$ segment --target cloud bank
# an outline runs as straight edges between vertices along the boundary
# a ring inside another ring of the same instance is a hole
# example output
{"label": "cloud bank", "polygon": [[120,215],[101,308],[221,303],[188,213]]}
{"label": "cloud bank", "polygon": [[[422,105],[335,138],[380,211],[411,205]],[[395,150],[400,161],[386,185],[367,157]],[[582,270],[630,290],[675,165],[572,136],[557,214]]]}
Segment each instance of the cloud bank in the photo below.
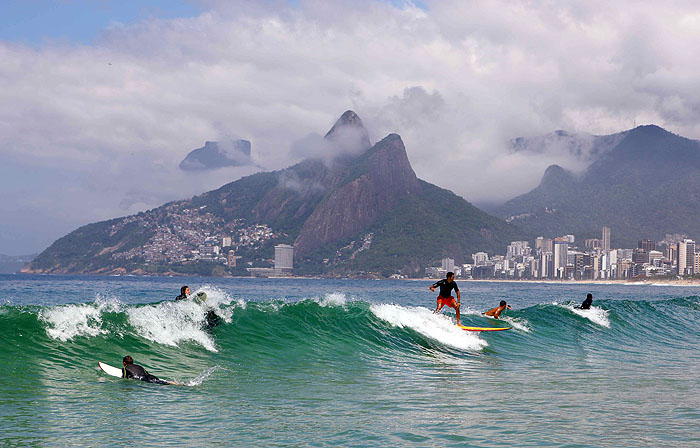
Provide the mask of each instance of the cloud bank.
{"label": "cloud bank", "polygon": [[513,137],[544,135],[556,129],[595,134],[613,133],[651,122],[688,137],[700,139],[700,57],[700,6],[690,1],[655,2],[623,1],[443,1],[423,1],[424,7],[379,2],[303,1],[291,5],[277,2],[202,2],[206,11],[197,17],[111,25],[94,45],[48,44],[37,49],[0,40],[0,214],[0,253],[26,253],[46,248],[54,239],[82,224],[135,212],[212,189],[254,171],[254,167],[224,169],[205,175],[184,175],[176,166],[190,150],[232,134],[251,141],[254,162],[268,169],[280,169],[300,159],[299,141],[316,142],[346,108],[357,111],[375,142],[392,131],[401,134],[417,175],[478,203],[506,200],[535,186],[549,162],[581,164],[569,155],[509,151],[509,142]]}

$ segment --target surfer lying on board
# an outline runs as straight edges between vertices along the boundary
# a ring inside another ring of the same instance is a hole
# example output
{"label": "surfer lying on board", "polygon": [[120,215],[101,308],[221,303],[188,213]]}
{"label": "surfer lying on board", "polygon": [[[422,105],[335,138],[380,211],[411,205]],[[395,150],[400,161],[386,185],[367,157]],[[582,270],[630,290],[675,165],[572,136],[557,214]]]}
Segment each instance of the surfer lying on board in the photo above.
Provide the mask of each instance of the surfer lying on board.
{"label": "surfer lying on board", "polygon": [[591,293],[588,293],[586,299],[582,302],[583,303],[579,306],[574,307],[577,309],[582,309],[587,310],[591,308],[593,298]]}
{"label": "surfer lying on board", "polygon": [[511,307],[503,300],[501,300],[498,307],[492,309],[488,311],[483,313],[485,315],[494,317],[494,319],[498,319],[502,311],[507,308],[507,309],[511,309]]}
{"label": "surfer lying on board", "polygon": [[[455,309],[457,324],[460,325],[460,293],[459,289],[454,281],[454,273],[448,272],[445,279],[439,281],[430,286],[430,290],[434,292],[436,287],[440,287],[440,293],[437,299],[437,305],[434,313],[437,313],[446,305]],[[457,296],[457,300],[450,294],[453,289],[456,291]]]}
{"label": "surfer lying on board", "polygon": [[132,356],[127,355],[123,359],[122,378],[132,378],[156,384],[166,384],[179,385],[176,382],[163,380],[153,375],[150,375],[142,366],[134,364]]}
{"label": "surfer lying on board", "polygon": [[190,289],[187,285],[181,287],[181,291],[180,295],[175,298],[176,301],[185,299],[191,294]]}

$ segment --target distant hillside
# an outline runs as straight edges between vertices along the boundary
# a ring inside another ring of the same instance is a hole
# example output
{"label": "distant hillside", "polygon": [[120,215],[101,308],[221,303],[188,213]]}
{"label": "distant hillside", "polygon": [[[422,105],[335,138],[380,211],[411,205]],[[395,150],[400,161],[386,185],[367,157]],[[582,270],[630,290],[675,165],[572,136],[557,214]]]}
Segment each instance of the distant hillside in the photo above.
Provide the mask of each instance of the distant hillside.
{"label": "distant hillside", "polygon": [[545,172],[540,185],[528,193],[510,200],[494,212],[530,232],[550,236],[572,233],[581,238],[600,237],[602,226],[610,227],[613,245],[633,248],[639,239],[648,238],[659,240],[667,233],[684,233],[700,239],[700,142],[675,135],[657,126],[650,125],[639,127],[611,137],[619,138],[613,147],[605,151],[595,159],[582,175],[576,176],[557,166],[550,166]]}
{"label": "distant hillside", "polygon": [[[61,273],[118,273],[145,274],[152,273],[218,275],[246,275],[246,267],[270,267],[275,244],[286,243],[295,246],[295,271],[302,274],[386,276],[400,271],[408,275],[421,275],[425,266],[437,263],[448,255],[459,263],[470,261],[471,253],[478,251],[502,252],[511,240],[524,238],[523,232],[502,220],[488,215],[452,193],[418,179],[410,164],[401,137],[392,133],[372,146],[360,118],[353,111],[346,111],[325,136],[324,148],[331,153],[319,159],[308,159],[283,170],[252,175],[187,200],[173,202],[143,213],[84,226],[58,240],[24,268],[22,272]],[[224,265],[230,250],[235,254],[235,268]],[[218,250],[224,238],[231,238],[230,246]]]}

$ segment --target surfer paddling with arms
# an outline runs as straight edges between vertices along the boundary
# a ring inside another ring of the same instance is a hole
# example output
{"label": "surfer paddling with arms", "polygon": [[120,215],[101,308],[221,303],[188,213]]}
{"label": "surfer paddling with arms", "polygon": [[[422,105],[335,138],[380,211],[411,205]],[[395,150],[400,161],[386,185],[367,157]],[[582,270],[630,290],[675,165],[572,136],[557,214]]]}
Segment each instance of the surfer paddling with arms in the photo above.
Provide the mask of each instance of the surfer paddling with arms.
{"label": "surfer paddling with arms", "polygon": [[[437,299],[437,305],[434,314],[438,313],[445,305],[455,309],[457,324],[460,325],[460,292],[458,287],[454,280],[454,272],[448,272],[445,279],[439,281],[430,286],[430,291],[434,292],[436,287],[440,287],[440,293]],[[456,291],[457,300],[450,294],[453,289]]]}
{"label": "surfer paddling with arms", "polygon": [[173,381],[169,381],[163,380],[153,375],[150,375],[141,365],[134,364],[132,356],[127,355],[123,359],[122,378],[131,378],[157,384],[162,384],[181,385]]}
{"label": "surfer paddling with arms", "polygon": [[501,300],[498,307],[492,309],[488,311],[483,313],[484,315],[493,317],[494,319],[498,319],[501,313],[504,309],[511,309],[511,307],[503,300]]}
{"label": "surfer paddling with arms", "polygon": [[574,307],[577,309],[587,310],[591,308],[593,297],[591,293],[588,293],[586,299],[582,302],[583,303],[579,306]]}
{"label": "surfer paddling with arms", "polygon": [[189,298],[188,297],[191,293],[190,288],[186,285],[184,286],[182,286],[180,291],[181,291],[180,295],[175,298],[176,301],[181,300]]}

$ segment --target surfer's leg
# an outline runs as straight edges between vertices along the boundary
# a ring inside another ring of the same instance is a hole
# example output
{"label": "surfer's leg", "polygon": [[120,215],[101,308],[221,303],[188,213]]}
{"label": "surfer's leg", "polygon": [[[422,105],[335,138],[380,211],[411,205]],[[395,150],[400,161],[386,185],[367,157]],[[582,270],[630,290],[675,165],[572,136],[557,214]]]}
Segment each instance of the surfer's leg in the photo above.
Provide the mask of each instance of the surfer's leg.
{"label": "surfer's leg", "polygon": [[459,326],[460,322],[460,305],[459,303],[455,303],[456,317],[457,323]]}
{"label": "surfer's leg", "polygon": [[437,299],[437,304],[434,314],[438,313],[442,308],[444,306],[444,302],[441,299],[439,295]]}
{"label": "surfer's leg", "polygon": [[156,384],[162,384],[166,385],[171,383],[169,381],[163,380],[153,375],[148,375],[146,376],[141,380]]}

